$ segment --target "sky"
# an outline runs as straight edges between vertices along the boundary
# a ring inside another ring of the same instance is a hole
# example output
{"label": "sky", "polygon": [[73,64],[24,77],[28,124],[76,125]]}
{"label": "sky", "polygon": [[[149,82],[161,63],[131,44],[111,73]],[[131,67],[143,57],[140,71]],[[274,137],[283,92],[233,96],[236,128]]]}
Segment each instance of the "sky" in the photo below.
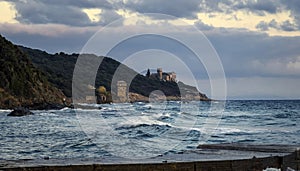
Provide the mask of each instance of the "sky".
{"label": "sky", "polygon": [[[194,27],[201,31],[215,50],[222,64],[226,78],[226,91],[228,99],[300,99],[300,0],[294,0],[217,0],[106,0],[12,0],[8,1],[0,0],[0,33],[13,43],[54,53],[62,51],[68,53],[81,52],[88,41],[98,31],[104,28],[110,33],[102,36],[103,42],[110,42],[116,34],[132,33],[154,28],[162,33],[173,32],[189,39],[190,42],[197,42],[195,35],[189,33],[188,28],[176,32],[174,28],[181,28]],[[180,52],[173,54],[159,50],[145,50],[134,54],[122,61],[141,73],[147,68],[155,69],[159,65],[167,71],[176,71],[178,79],[190,83],[195,80],[200,91],[211,97],[212,91],[211,80],[205,70],[206,66],[200,63],[198,68],[183,64],[187,55]],[[157,13],[172,16],[168,19],[152,16],[148,13]],[[163,46],[164,41],[155,41],[156,46]],[[191,68],[193,78],[183,73],[191,73],[185,70]],[[130,50],[130,46],[125,46],[124,50]],[[136,44],[143,46],[142,41]],[[116,55],[115,59],[121,61]],[[179,49],[175,45],[173,49]]]}

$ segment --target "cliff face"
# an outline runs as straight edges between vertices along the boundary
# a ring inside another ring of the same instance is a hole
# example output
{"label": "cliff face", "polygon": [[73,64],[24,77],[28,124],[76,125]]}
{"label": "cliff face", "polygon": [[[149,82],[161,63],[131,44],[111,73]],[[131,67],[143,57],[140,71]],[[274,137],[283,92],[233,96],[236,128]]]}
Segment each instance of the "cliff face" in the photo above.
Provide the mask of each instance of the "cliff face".
{"label": "cliff face", "polygon": [[64,97],[65,97],[62,92],[50,84],[44,74],[35,67],[33,65],[28,56],[15,45],[10,42],[0,35],[0,100],[0,108],[5,109],[12,108],[20,106],[25,106],[30,108],[34,107],[35,108],[39,106],[45,106],[48,104],[61,104]]}

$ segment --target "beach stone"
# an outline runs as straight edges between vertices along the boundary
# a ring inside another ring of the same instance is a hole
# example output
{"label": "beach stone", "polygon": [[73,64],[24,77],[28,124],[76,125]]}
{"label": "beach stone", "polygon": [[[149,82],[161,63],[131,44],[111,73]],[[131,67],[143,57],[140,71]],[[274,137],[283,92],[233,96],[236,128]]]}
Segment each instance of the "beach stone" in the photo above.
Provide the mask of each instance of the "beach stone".
{"label": "beach stone", "polygon": [[22,107],[17,107],[19,108],[15,108],[12,112],[7,115],[8,116],[20,117],[22,116],[33,115],[33,114],[29,109]]}

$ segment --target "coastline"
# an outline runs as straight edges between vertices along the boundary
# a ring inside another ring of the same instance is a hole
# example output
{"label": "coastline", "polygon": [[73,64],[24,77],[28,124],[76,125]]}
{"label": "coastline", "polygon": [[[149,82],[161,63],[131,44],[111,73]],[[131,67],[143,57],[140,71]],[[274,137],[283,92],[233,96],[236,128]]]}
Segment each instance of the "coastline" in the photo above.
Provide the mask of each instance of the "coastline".
{"label": "coastline", "polygon": [[[136,93],[132,93],[130,92],[128,96],[128,100],[124,102],[128,102],[130,103],[143,102],[148,103],[152,100],[153,101],[159,102],[168,101],[181,101],[185,102],[192,101],[215,101],[215,100],[205,97],[199,96],[201,95],[185,97],[176,96],[156,97],[152,99],[148,99],[150,98]],[[44,102],[32,104],[28,105],[27,103],[14,105],[15,106],[7,105],[3,105],[5,104],[0,105],[0,109],[6,110],[14,110],[15,108],[22,107],[31,110],[59,110],[64,108],[67,107],[73,108],[74,106],[78,106],[77,104],[73,104],[71,98],[68,98],[67,103],[63,103],[63,99],[61,103],[53,102]],[[104,102],[107,103],[125,103],[117,100],[115,100],[112,102]],[[84,100],[83,103],[85,102]]]}
{"label": "coastline", "polygon": [[151,99],[148,97],[135,93],[130,92],[129,95],[129,99],[128,101],[132,103],[137,102],[145,102],[154,101],[158,102],[165,101],[213,101],[212,99],[205,97],[207,96],[196,95],[184,97],[178,96],[159,96],[151,97]]}

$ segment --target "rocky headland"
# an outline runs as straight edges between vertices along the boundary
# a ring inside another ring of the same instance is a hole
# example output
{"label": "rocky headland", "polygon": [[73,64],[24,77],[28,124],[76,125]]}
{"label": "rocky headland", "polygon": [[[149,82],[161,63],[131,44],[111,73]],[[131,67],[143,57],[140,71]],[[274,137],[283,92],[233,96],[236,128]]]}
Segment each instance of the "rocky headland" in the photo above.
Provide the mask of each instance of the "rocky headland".
{"label": "rocky headland", "polygon": [[[15,45],[0,35],[0,80],[0,109],[13,109],[17,107],[24,107],[30,109],[60,109],[66,106],[70,106],[72,97],[72,83],[73,73],[79,54],[66,54],[62,52],[54,54],[50,54],[44,51]],[[148,102],[153,91],[158,90],[162,91],[164,96],[158,96],[153,99],[159,100],[210,100],[205,94],[199,92],[195,87],[187,85],[182,82],[172,81],[163,81],[144,75],[138,73],[130,68],[111,58],[89,54],[88,57],[97,58],[102,58],[102,62],[97,72],[95,85],[81,85],[86,86],[94,87],[97,103],[104,103],[119,102],[112,100],[112,95],[118,94],[112,88],[114,83],[112,81],[116,70],[121,67],[123,73],[135,75],[128,88],[129,91],[126,102],[135,102],[139,101]],[[97,91],[103,86],[105,91],[101,92]]]}

